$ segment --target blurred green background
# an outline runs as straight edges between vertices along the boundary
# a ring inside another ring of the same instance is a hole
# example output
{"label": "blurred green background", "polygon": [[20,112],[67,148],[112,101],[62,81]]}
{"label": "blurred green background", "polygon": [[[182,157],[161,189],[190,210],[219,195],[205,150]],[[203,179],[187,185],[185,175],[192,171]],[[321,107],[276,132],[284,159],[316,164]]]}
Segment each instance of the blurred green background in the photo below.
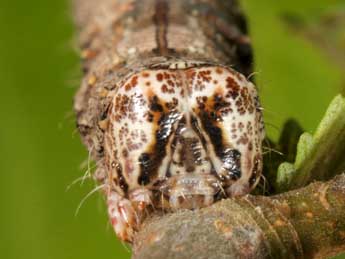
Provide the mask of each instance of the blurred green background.
{"label": "blurred green background", "polygon": [[[94,258],[130,258],[130,252],[116,238],[107,221],[103,198],[97,193],[87,200],[76,217],[75,212],[79,203],[94,186],[93,182],[88,182],[81,186],[77,184],[66,192],[66,187],[85,172],[79,168],[88,155],[76,132],[72,106],[72,98],[78,86],[80,77],[78,56],[75,50],[74,30],[68,0],[33,0],[29,1],[9,0],[0,0],[0,167],[1,173],[0,206],[0,257],[6,259],[33,258],[37,259]],[[281,14],[288,12],[310,20],[329,9],[343,7],[342,1],[323,0],[291,0],[287,1],[265,0],[244,0],[243,5],[250,19],[251,30],[256,56],[256,78],[261,91],[262,103],[266,110],[265,117],[269,135],[276,139],[283,122],[289,117],[296,117],[307,131],[313,131],[331,99],[341,88],[345,69],[332,62],[322,50],[301,36],[293,33],[281,18]]]}

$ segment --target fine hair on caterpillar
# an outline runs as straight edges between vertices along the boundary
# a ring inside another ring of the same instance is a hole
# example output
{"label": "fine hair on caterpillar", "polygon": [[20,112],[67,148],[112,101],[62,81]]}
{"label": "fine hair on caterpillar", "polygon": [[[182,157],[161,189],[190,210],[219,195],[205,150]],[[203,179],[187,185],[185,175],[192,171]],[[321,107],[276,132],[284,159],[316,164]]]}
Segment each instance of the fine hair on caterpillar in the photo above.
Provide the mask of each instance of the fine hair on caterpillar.
{"label": "fine hair on caterpillar", "polygon": [[83,175],[74,180],[66,187],[66,191],[68,191],[71,187],[75,185],[76,183],[81,182],[81,186],[83,185],[86,179],[91,179],[92,174],[91,170],[92,170],[96,167],[102,162],[100,161],[96,162],[92,167],[91,164],[91,156],[92,148],[90,148],[90,150],[88,152],[88,158],[80,165],[81,169],[85,168],[86,166],[86,170]]}
{"label": "fine hair on caterpillar", "polygon": [[[143,220],[156,211],[173,213],[183,209],[197,210],[226,198],[246,195],[256,187],[262,176],[265,130],[262,107],[259,99],[258,90],[253,83],[253,56],[245,19],[236,1],[183,1],[152,0],[132,1],[100,0],[96,2],[89,0],[74,0],[74,6],[76,23],[79,29],[84,77],[75,98],[75,109],[77,117],[77,126],[83,141],[89,151],[89,158],[96,161],[97,168],[94,176],[101,187],[93,190],[82,201],[101,188],[107,199],[108,214],[114,230],[121,240],[131,243]],[[90,178],[90,162],[84,177]]]}
{"label": "fine hair on caterpillar", "polygon": [[102,189],[106,187],[106,184],[102,184],[97,186],[88,193],[85,196],[80,202],[75,212],[75,216],[77,216],[82,206],[87,199],[93,194]]}

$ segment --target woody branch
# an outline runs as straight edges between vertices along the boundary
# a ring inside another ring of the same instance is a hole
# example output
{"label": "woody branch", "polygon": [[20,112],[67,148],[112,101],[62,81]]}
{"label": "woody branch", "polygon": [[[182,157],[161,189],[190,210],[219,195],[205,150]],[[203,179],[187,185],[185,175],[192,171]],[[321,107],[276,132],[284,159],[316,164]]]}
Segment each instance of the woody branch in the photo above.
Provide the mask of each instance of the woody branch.
{"label": "woody branch", "polygon": [[183,211],[173,214],[157,215],[144,223],[134,242],[133,250],[135,259],[158,258],[326,258],[345,251],[345,175],[343,174],[328,182],[316,182],[304,188],[270,197],[248,195],[242,198],[224,200],[207,208],[195,211]]}

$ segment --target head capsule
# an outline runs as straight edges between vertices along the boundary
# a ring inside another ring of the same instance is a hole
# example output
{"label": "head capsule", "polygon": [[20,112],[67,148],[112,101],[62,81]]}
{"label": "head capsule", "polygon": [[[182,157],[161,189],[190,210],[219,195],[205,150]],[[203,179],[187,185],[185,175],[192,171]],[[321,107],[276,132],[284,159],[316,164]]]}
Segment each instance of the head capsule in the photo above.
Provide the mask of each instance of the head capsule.
{"label": "head capsule", "polygon": [[105,135],[105,148],[107,168],[115,190],[125,197],[131,197],[131,193],[143,188],[150,192],[149,203],[156,208],[161,207],[165,209],[196,208],[207,206],[221,198],[247,194],[255,187],[260,177],[262,169],[262,142],[264,138],[264,129],[261,109],[256,87],[244,77],[228,67],[199,64],[195,67],[177,65],[173,68],[152,68],[135,73],[119,84],[113,95],[112,105],[109,111],[110,124]]}

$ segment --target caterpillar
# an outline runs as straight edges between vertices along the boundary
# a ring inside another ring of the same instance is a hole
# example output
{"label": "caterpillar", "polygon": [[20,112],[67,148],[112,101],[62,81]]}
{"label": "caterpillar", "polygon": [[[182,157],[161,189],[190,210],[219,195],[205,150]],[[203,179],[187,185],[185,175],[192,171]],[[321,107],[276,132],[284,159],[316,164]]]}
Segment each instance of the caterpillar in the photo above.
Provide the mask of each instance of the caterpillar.
{"label": "caterpillar", "polygon": [[249,77],[252,73],[253,56],[245,18],[236,0],[223,1],[219,0],[136,0],[74,0],[74,14],[79,33],[83,73],[83,79],[74,101],[78,129],[84,143],[98,166],[95,175],[96,180],[104,186],[103,191],[107,200],[109,218],[118,237],[124,241],[131,243],[144,219],[154,211],[177,211],[183,209],[197,209],[208,206],[225,198],[245,195],[255,188],[262,171],[262,144],[265,134],[262,111],[257,89]]}

